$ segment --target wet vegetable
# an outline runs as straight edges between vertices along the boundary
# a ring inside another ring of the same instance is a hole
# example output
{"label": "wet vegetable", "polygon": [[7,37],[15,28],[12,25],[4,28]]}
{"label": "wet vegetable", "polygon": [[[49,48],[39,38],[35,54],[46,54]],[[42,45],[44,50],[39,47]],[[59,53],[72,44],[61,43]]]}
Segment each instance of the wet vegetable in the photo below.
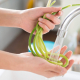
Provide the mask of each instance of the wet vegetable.
{"label": "wet vegetable", "polygon": [[[36,25],[36,26],[31,33],[29,37],[29,47],[33,55],[36,56],[40,57],[44,59],[53,64],[56,64],[61,66],[64,67],[68,66],[69,62],[68,58],[65,56],[61,54],[59,56],[65,59],[66,60],[66,64],[65,62],[64,66],[62,62],[58,60],[56,63],[53,58],[53,61],[50,61],[49,59],[50,55],[49,57],[50,53],[51,52],[48,52],[42,38],[43,29],[38,25],[38,21]],[[33,36],[34,31],[36,31],[36,34],[33,41],[33,46],[34,50],[32,49],[31,44],[32,34]],[[48,0],[47,8],[48,7],[54,6],[52,5],[57,1],[53,1],[51,4],[51,0]],[[69,7],[74,6],[80,6],[80,4],[71,4],[73,5],[69,5],[62,8],[62,10],[63,10]],[[54,15],[58,13],[59,12],[52,12],[52,15]],[[49,19],[46,18],[45,15],[41,18],[47,19],[48,21]],[[55,55],[56,55],[56,53],[52,53]]]}

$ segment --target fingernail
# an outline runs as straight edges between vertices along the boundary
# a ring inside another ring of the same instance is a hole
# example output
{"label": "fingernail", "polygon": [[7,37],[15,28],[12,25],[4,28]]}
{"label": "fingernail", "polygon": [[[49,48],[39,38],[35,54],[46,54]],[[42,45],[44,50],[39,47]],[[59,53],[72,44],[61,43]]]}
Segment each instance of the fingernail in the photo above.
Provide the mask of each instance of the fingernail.
{"label": "fingernail", "polygon": [[50,14],[46,14],[46,17],[50,17],[52,15]]}
{"label": "fingernail", "polygon": [[40,18],[39,17],[39,21],[42,21],[44,19]]}
{"label": "fingernail", "polygon": [[62,11],[59,11],[60,15],[64,14],[62,12]]}

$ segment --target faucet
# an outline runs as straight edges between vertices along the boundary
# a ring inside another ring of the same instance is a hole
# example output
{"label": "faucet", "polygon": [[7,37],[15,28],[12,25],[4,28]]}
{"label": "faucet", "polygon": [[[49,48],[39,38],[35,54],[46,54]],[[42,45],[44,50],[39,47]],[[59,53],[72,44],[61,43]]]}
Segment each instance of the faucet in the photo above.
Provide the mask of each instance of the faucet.
{"label": "faucet", "polygon": [[68,15],[63,22],[58,30],[57,36],[59,36],[63,38],[65,38],[67,33],[68,27],[70,23],[73,19],[79,15],[80,15],[80,7],[76,9],[69,13]]}
{"label": "faucet", "polygon": [[[80,14],[80,7],[76,9],[69,13],[68,15],[63,22],[59,28],[57,33],[57,37],[54,44],[53,48],[50,55],[50,61],[52,57],[53,59],[53,55],[54,56],[53,53],[56,53],[58,55],[55,57],[54,58],[55,60],[59,60],[58,59],[62,45],[63,41],[66,36],[68,28],[68,27],[70,23],[74,18]],[[55,48],[58,47],[58,48],[55,52]]]}

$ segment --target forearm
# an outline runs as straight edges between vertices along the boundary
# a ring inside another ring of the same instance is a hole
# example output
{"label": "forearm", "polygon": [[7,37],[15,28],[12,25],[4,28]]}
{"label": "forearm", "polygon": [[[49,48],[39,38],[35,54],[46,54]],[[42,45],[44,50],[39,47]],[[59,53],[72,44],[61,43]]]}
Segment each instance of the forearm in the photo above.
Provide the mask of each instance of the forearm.
{"label": "forearm", "polygon": [[20,23],[20,19],[19,10],[12,10],[8,9],[0,8],[0,26],[15,27],[18,27]]}
{"label": "forearm", "polygon": [[16,54],[8,53],[9,52],[0,51],[0,69],[13,70],[15,70],[17,66],[18,61],[17,56]]}

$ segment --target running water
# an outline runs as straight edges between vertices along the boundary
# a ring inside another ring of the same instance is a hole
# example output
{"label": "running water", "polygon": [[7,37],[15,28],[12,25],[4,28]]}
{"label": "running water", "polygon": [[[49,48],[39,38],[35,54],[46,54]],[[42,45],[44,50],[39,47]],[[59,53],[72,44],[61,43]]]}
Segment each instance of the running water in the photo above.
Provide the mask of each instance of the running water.
{"label": "running water", "polygon": [[[52,48],[49,60],[50,60],[51,62],[53,57],[55,61],[57,61],[59,57],[60,51],[62,47],[62,45],[64,38],[62,38],[58,36],[57,37],[55,43],[53,46],[53,50]],[[54,57],[53,53],[57,53],[56,54]]]}

